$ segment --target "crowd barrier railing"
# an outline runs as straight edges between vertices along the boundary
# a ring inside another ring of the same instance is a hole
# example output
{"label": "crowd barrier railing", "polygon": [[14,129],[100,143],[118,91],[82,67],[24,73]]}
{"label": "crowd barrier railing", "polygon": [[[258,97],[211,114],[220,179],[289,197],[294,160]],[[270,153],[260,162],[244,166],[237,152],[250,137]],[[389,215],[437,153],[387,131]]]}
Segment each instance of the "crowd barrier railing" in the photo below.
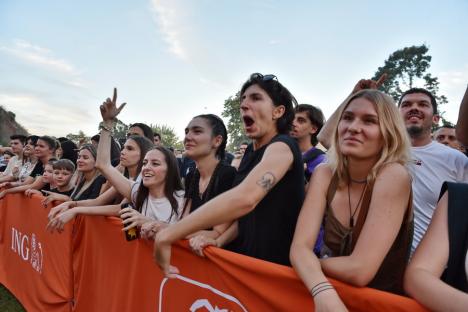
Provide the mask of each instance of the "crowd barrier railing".
{"label": "crowd barrier railing", "polygon": [[[181,242],[172,249],[172,262],[181,270],[176,279],[166,279],[154,263],[152,257],[152,243],[144,240],[125,241],[121,220],[113,217],[85,216],[77,217],[74,223],[67,225],[63,234],[50,234],[45,231],[48,210],[41,207],[38,198],[29,199],[19,195],[8,195],[0,204],[0,280],[20,301],[28,311],[272,311],[292,311],[313,310],[313,301],[308,291],[291,268],[211,247],[206,249],[206,258],[195,256],[187,247],[186,242]],[[357,288],[332,279],[334,286],[350,311],[426,311],[422,306],[412,299],[368,288]],[[41,261],[31,260],[33,252],[35,258]],[[33,248],[33,234],[35,243]]]}

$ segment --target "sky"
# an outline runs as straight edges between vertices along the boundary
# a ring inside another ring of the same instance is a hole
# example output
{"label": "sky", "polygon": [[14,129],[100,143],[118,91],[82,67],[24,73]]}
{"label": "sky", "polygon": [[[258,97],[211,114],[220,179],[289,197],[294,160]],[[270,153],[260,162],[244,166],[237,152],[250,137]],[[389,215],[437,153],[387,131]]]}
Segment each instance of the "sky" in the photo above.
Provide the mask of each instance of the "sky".
{"label": "sky", "polygon": [[182,138],[185,127],[192,117],[204,113],[222,114],[224,100],[235,94],[252,72],[275,74],[280,82],[290,90],[300,103],[307,103],[320,107],[327,118],[349,93],[360,78],[371,78],[392,52],[407,46],[426,44],[432,57],[430,73],[439,78],[441,94],[448,96],[449,104],[442,107],[448,120],[456,122],[459,105],[468,83],[468,1],[358,1],[191,0],[104,0],[100,1],[0,0],[0,105],[15,113],[19,122],[33,134],[61,136],[81,130],[90,136],[96,134],[100,116],[98,106],[112,94],[113,87],[118,87],[118,101],[128,103],[119,118],[126,123],[168,124]]}

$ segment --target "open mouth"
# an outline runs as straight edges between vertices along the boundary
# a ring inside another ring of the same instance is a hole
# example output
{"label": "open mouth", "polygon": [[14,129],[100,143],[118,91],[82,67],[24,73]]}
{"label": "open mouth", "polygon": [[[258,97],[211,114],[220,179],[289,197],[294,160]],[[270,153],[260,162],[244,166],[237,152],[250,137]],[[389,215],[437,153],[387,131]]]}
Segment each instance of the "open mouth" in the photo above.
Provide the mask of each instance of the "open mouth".
{"label": "open mouth", "polygon": [[244,116],[242,117],[245,127],[247,128],[251,127],[254,123],[253,117],[252,119],[250,116]]}

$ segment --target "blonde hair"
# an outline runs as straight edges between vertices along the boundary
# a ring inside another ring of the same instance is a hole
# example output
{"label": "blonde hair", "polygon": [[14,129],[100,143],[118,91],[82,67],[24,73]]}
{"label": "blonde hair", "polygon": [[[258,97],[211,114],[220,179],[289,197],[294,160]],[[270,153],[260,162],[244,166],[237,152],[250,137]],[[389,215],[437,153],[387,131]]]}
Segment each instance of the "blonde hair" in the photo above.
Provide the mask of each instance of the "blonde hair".
{"label": "blonde hair", "polygon": [[[376,178],[378,172],[386,165],[392,163],[398,163],[405,166],[408,162],[410,158],[410,143],[406,129],[402,118],[395,103],[391,97],[377,90],[362,90],[348,98],[339,110],[339,122],[340,122],[344,111],[351,102],[358,98],[363,98],[368,100],[373,104],[378,116],[378,122],[383,142],[379,158],[370,171],[367,177],[368,182]],[[339,143],[338,124],[332,137],[332,146],[329,152],[329,163],[333,171],[337,174],[339,183],[342,184],[348,181],[348,158],[341,153]]]}

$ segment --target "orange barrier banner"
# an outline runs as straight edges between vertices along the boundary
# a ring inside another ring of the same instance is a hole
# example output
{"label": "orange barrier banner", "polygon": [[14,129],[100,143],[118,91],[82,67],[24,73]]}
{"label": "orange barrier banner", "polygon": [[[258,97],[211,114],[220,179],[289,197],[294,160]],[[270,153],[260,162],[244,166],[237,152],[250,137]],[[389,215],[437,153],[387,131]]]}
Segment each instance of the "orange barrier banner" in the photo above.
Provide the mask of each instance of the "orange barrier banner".
{"label": "orange barrier banner", "polygon": [[[69,227],[65,233],[51,235],[45,232],[47,210],[41,207],[36,199],[28,200],[19,196],[8,196],[0,205],[0,233],[4,234],[0,247],[0,281],[16,295],[28,311],[69,311],[71,307],[68,303],[73,297],[73,311],[275,311],[292,311],[313,310],[313,300],[308,291],[291,268],[240,255],[224,250],[210,247],[206,251],[206,259],[196,256],[187,248],[186,241],[174,246],[172,258],[181,273],[174,279],[166,279],[154,263],[152,257],[152,243],[142,239],[126,242],[120,218],[81,216],[75,220],[72,241]],[[342,299],[350,311],[427,311],[412,299],[368,288],[356,288],[337,281],[332,281]],[[42,266],[34,265],[30,255],[42,248]],[[33,234],[35,235],[36,247],[31,244]],[[74,264],[70,268],[70,258]]]}
{"label": "orange barrier banner", "polygon": [[[142,240],[127,242],[124,237],[121,220],[116,218],[94,217],[85,217],[80,220],[74,247],[74,260],[76,311],[292,311],[313,310],[313,300],[308,291],[291,268],[237,254],[217,248],[207,248],[207,258],[201,258],[195,255],[182,243],[173,248],[172,262],[180,269],[180,275],[175,279],[165,279],[152,260],[152,243]],[[337,281],[332,281],[344,302],[351,311],[427,311],[412,299],[368,288],[356,288]]]}
{"label": "orange barrier banner", "polygon": [[11,291],[28,311],[71,311],[72,289],[71,254],[71,225],[67,225],[62,235],[52,234],[45,231],[49,209],[43,208],[40,202],[40,197],[27,198],[20,194],[10,194],[0,201],[0,282]]}

